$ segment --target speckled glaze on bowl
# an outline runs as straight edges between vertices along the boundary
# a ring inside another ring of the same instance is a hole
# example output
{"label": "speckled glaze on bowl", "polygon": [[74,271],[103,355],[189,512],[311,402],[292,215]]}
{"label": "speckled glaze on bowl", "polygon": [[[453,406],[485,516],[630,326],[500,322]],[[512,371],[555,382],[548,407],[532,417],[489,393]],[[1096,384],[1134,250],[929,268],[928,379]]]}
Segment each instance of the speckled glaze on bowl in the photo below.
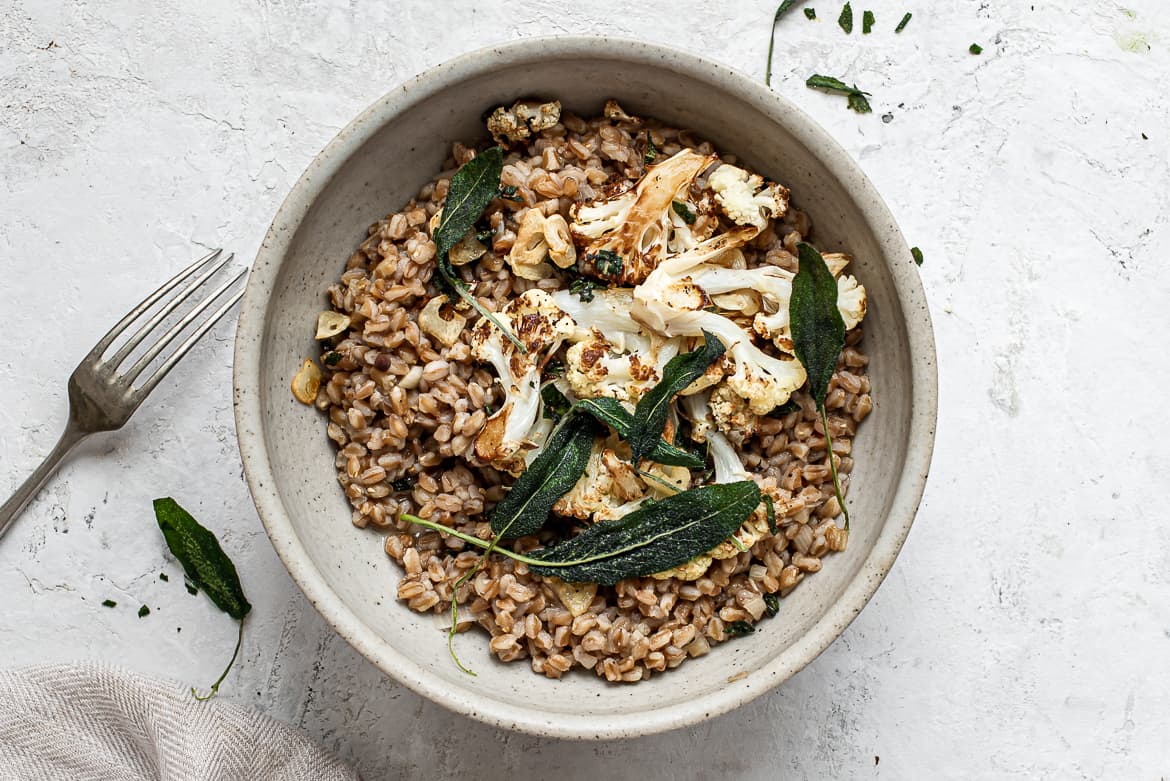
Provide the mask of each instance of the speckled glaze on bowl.
{"label": "speckled glaze on bowl", "polygon": [[[377,666],[414,691],[457,712],[497,726],[548,736],[595,739],[645,735],[687,725],[735,708],[780,684],[821,653],[862,609],[891,567],[912,523],[929,468],[936,415],[936,376],[932,327],[916,267],[888,208],[848,154],[793,104],[732,69],[660,46],[625,40],[556,38],[525,40],[464,55],[400,86],[362,113],[317,156],[281,206],[256,258],[241,310],[235,352],[234,384],[237,431],[249,487],[266,530],[292,577],[335,631]],[[314,318],[326,303],[323,295],[370,224],[401,205],[438,171],[453,141],[481,138],[483,110],[528,95],[556,97],[582,116],[598,113],[605,98],[616,96],[627,110],[693,130],[793,191],[793,199],[812,216],[821,250],[847,250],[856,257],[854,271],[869,292],[866,340],[876,407],[854,442],[856,461],[850,503],[854,522],[848,552],[828,557],[824,568],[781,602],[781,613],[750,638],[718,646],[712,653],[635,685],[614,685],[578,670],[557,682],[532,673],[525,661],[503,665],[488,655],[486,636],[476,630],[457,637],[457,650],[478,676],[460,673],[445,651],[444,617],[415,614],[395,599],[399,568],[383,553],[381,534],[351,527],[349,506],[336,481],[332,451],[320,413],[293,400],[288,381],[306,356],[314,356]]]}

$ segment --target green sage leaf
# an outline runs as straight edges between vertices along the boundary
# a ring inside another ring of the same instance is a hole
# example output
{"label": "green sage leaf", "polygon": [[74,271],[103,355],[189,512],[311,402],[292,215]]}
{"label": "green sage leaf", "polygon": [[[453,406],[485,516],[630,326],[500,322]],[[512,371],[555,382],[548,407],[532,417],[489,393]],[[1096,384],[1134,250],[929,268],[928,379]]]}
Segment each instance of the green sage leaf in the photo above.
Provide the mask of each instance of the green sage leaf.
{"label": "green sage leaf", "polygon": [[532,462],[516,481],[507,495],[493,510],[490,520],[492,530],[498,539],[510,539],[535,533],[543,527],[555,502],[571,489],[584,472],[591,452],[596,430],[594,421],[586,415],[572,415],[549,439],[544,449]]}
{"label": "green sage leaf", "polygon": [[155,499],[153,504],[157,520],[169,549],[184,568],[188,591],[194,595],[199,587],[204,591],[217,607],[239,622],[237,643],[231,659],[217,680],[212,684],[208,695],[202,697],[191,687],[192,695],[198,700],[209,699],[217,694],[220,685],[233,667],[242,644],[243,620],[252,608],[244,594],[235,566],[223,550],[213,533],[202,526],[172,498]]}
{"label": "green sage leaf", "polygon": [[234,564],[223,550],[214,534],[202,526],[170,497],[153,500],[157,520],[169,549],[183,567],[187,576],[193,584],[204,591],[217,607],[235,619],[242,620],[252,608],[245,596]]}
{"label": "green sage leaf", "polygon": [[[610,427],[623,439],[628,441],[635,417],[618,400],[606,397],[578,400],[576,407],[590,414],[598,421]],[[646,458],[660,464],[693,468],[701,468],[706,462],[696,454],[660,438]]]}
{"label": "green sage leaf", "polygon": [[592,582],[610,586],[625,578],[650,575],[684,563],[716,546],[731,536],[761,502],[761,491],[753,481],[741,481],[701,487],[672,495],[640,508],[618,520],[595,523],[577,536],[560,544],[526,556],[531,571],[544,575],[554,575],[568,582]]}
{"label": "green sage leaf", "polygon": [[807,371],[810,393],[818,405],[823,405],[829,384],[835,370],[837,359],[844,346],[845,334],[844,323],[837,306],[837,284],[819,252],[809,244],[802,242],[798,244],[799,268],[793,280],[789,309],[790,325],[795,355]]}
{"label": "green sage leaf", "polygon": [[725,347],[719,339],[709,332],[704,331],[704,344],[697,350],[675,356],[664,367],[661,380],[640,399],[635,409],[633,422],[628,437],[632,452],[632,460],[634,464],[647,457],[661,439],[669,411],[669,405],[674,396],[704,374],[709,366],[725,353]]}
{"label": "green sage leaf", "polygon": [[765,76],[765,85],[770,86],[774,48],[776,27],[781,17],[793,7],[804,0],[783,0],[779,5],[775,11],[771,28],[769,45],[767,53]]}
{"label": "green sage leaf", "polygon": [[548,383],[541,390],[541,396],[543,404],[543,417],[557,422],[571,410],[571,404],[565,395],[552,383]]}

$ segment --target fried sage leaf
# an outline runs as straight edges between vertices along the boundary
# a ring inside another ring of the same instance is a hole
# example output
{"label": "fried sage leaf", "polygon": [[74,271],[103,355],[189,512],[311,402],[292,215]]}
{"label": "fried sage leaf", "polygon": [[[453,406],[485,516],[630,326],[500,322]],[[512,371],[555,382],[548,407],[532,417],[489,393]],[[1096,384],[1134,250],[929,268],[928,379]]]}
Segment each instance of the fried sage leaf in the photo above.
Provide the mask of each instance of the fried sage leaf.
{"label": "fried sage leaf", "polygon": [[609,586],[625,578],[648,575],[678,566],[711,549],[732,535],[761,502],[761,492],[753,481],[741,481],[707,486],[678,493],[642,507],[618,520],[599,522],[563,543],[529,555],[529,569],[537,574],[554,575],[567,582],[591,582]]}
{"label": "fried sage leaf", "polygon": [[434,233],[439,275],[434,281],[442,293],[457,295],[504,333],[522,353],[527,351],[523,343],[471,294],[463,280],[458,277],[449,259],[449,252],[475,224],[489,204],[500,192],[500,180],[503,164],[503,153],[499,147],[492,147],[478,154],[457,170],[451,179],[439,224]]}
{"label": "fried sage leaf", "polygon": [[819,252],[809,244],[801,242],[798,246],[799,268],[793,282],[789,307],[790,325],[795,354],[806,370],[810,392],[820,411],[825,434],[828,441],[827,456],[833,479],[837,499],[845,518],[845,528],[849,529],[849,515],[841,489],[834,456],[825,402],[829,384],[833,376],[838,358],[845,342],[845,326],[837,306],[837,284]]}
{"label": "fried sage leaf", "polygon": [[234,564],[223,550],[213,533],[201,525],[170,497],[155,499],[153,504],[157,521],[168,547],[184,569],[187,579],[197,587],[203,590],[217,607],[239,622],[239,632],[236,646],[231,659],[223,672],[210,688],[210,695],[200,697],[192,686],[192,695],[201,700],[213,698],[235,662],[242,644],[243,620],[252,608],[245,596]]}
{"label": "fried sage leaf", "polygon": [[792,284],[792,291],[789,306],[790,326],[795,355],[807,371],[810,394],[819,405],[824,403],[829,383],[835,370],[837,359],[845,343],[845,326],[837,305],[838,288],[836,281],[819,252],[809,244],[803,242],[798,245],[799,267]]}
{"label": "fried sage leaf", "polygon": [[570,490],[585,471],[596,433],[596,425],[590,416],[577,414],[571,416],[551,437],[543,450],[520,476],[505,497],[494,509],[490,521],[492,530],[498,540],[510,539],[535,533],[543,526],[557,500]]}
{"label": "fried sage leaf", "polygon": [[669,405],[674,396],[704,374],[709,366],[724,354],[725,347],[719,339],[709,332],[703,331],[704,343],[700,348],[691,352],[675,356],[664,367],[661,380],[640,399],[636,406],[633,420],[628,437],[632,452],[632,460],[635,465],[643,458],[648,457],[662,437],[669,411]]}
{"label": "fried sage leaf", "polygon": [[[628,440],[634,419],[633,415],[616,399],[605,397],[579,400],[576,404],[577,408],[590,414],[597,420],[613,429],[622,438]],[[646,457],[650,460],[665,465],[682,466],[690,468],[701,468],[706,462],[696,454],[668,442],[660,438]]]}

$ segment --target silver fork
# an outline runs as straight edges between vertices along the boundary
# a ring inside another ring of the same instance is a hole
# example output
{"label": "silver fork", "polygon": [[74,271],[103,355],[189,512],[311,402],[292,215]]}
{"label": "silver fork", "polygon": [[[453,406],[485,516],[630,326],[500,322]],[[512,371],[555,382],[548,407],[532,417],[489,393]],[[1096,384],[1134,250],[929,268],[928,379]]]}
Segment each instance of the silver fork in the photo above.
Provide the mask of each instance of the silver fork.
{"label": "silver fork", "polygon": [[[41,464],[0,508],[0,538],[55,471],[62,459],[82,440],[91,434],[121,428],[143,401],[174,366],[242,297],[243,289],[238,290],[210,315],[181,343],[168,354],[160,365],[141,383],[134,385],[146,367],[163,353],[175,339],[246,275],[246,271],[241,272],[211,292],[163,334],[126,370],[118,371],[128,357],[166,318],[231,261],[233,254],[221,258],[222,250],[217,249],[178,274],[145,299],[112,328],[83,359],[71,375],[68,382],[69,414],[67,425],[57,444]],[[166,301],[108,360],[102,356],[120,335],[154,305]],[[196,277],[177,292],[171,292],[192,278]]]}

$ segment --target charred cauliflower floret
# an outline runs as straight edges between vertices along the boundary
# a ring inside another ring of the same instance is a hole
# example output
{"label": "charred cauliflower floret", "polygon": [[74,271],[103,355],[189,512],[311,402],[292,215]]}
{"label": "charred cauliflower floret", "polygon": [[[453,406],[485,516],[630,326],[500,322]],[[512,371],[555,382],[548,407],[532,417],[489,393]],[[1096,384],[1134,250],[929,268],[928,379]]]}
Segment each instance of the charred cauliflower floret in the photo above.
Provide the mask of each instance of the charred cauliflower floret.
{"label": "charred cauliflower floret", "polygon": [[731,389],[747,401],[754,414],[765,414],[786,401],[805,381],[806,373],[798,361],[774,358],[753,345],[751,336],[727,317],[708,310],[709,295],[688,276],[694,268],[753,237],[759,229],[743,228],[713,237],[694,249],[665,261],[652,271],[644,283],[635,288],[632,314],[654,330],[667,335],[701,336],[704,331],[709,331],[722,341],[736,369],[725,380]]}
{"label": "charred cauliflower floret", "polygon": [[525,452],[537,446],[533,430],[539,428],[540,394],[540,364],[544,355],[555,351],[576,330],[573,319],[557,307],[551,296],[543,291],[535,289],[522,293],[503,308],[500,319],[525,346],[527,353],[521,353],[505,335],[485,318],[476,323],[471,335],[471,352],[476,359],[493,365],[506,394],[504,405],[487,420],[474,445],[476,456],[484,462],[515,474],[523,472]]}
{"label": "charred cauliflower floret", "polygon": [[641,283],[666,255],[675,231],[688,229],[684,219],[676,226],[674,203],[681,193],[685,194],[695,179],[715,158],[684,149],[666,160],[651,167],[632,189],[586,204],[574,204],[570,229],[579,249],[580,267],[587,273],[618,284],[629,285]]}
{"label": "charred cauliflower floret", "polygon": [[788,190],[780,185],[765,181],[762,177],[724,162],[708,177],[708,186],[714,191],[716,200],[730,220],[739,225],[751,225],[763,230],[770,219],[782,216],[788,208]]}
{"label": "charred cauliflower floret", "polygon": [[731,389],[728,385],[724,384],[713,387],[708,402],[717,429],[726,434],[731,441],[738,445],[742,445],[744,441],[754,435],[759,426],[759,417],[749,409],[748,402]]}
{"label": "charred cauliflower floret", "polygon": [[505,146],[524,140],[541,131],[554,126],[559,122],[561,113],[561,104],[559,100],[542,103],[538,101],[518,101],[510,107],[498,106],[488,117],[486,121],[487,128],[496,142]]}
{"label": "charred cauliflower floret", "polygon": [[629,446],[612,437],[604,442],[596,441],[583,474],[569,491],[556,502],[552,510],[558,514],[583,520],[612,520],[625,514],[626,505],[644,499],[645,489],[629,460]]}
{"label": "charred cauliflower floret", "polygon": [[679,341],[654,337],[650,337],[648,348],[642,351],[622,352],[595,331],[592,337],[571,346],[566,354],[566,378],[576,398],[608,397],[635,404],[650,387],[659,381],[664,364],[679,353]]}

